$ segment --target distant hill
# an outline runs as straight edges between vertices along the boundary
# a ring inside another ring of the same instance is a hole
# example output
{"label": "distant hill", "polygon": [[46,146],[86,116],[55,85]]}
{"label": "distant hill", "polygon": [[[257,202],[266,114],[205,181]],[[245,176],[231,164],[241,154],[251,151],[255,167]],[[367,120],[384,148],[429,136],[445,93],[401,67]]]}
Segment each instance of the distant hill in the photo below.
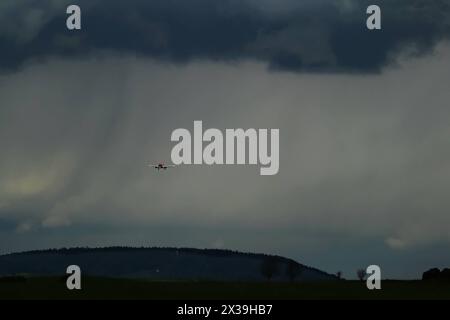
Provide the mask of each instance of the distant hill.
{"label": "distant hill", "polygon": [[290,259],[284,257],[250,253],[244,253],[227,250],[180,248],[147,248],[110,247],[106,248],[87,248],[53,249],[0,255],[0,276],[22,275],[35,276],[49,276],[64,275],[67,267],[71,265],[78,265],[81,269],[83,275],[125,278],[146,278],[158,280],[205,280],[228,281],[262,281],[270,279],[274,281],[308,281],[335,280],[336,277],[314,268],[302,265]]}

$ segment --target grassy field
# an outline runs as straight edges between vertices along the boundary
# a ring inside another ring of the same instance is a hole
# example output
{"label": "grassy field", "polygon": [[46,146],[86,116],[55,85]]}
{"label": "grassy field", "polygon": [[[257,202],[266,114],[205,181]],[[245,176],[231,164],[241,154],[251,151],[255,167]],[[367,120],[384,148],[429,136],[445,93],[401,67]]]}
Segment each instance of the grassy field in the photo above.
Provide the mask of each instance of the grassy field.
{"label": "grassy field", "polygon": [[205,282],[174,282],[97,278],[84,278],[82,284],[82,291],[70,291],[66,289],[64,280],[57,278],[31,278],[23,281],[0,281],[0,300],[11,299],[166,299],[170,300],[175,299],[183,300],[198,299],[288,299],[450,299],[450,284],[416,281],[382,281],[382,290],[368,291],[364,283],[357,281],[343,281],[315,283],[247,283]]}

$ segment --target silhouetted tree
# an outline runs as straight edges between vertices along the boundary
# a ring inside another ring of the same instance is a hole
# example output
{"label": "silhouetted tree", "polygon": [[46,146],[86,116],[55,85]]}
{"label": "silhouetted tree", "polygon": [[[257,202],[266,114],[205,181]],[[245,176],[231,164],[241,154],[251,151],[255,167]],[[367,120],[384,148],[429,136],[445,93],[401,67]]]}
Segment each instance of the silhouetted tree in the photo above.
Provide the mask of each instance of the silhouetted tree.
{"label": "silhouetted tree", "polygon": [[277,259],[274,257],[265,257],[262,262],[261,265],[261,271],[262,275],[270,281],[273,277],[275,275],[279,272],[279,265]]}
{"label": "silhouetted tree", "polygon": [[342,277],[342,273],[343,275],[342,271],[338,271],[337,273],[336,271],[336,277],[339,279],[343,278]]}
{"label": "silhouetted tree", "polygon": [[436,280],[440,278],[440,273],[442,272],[437,268],[432,268],[423,273],[422,278],[422,280]]}
{"label": "silhouetted tree", "polygon": [[364,281],[364,280],[366,276],[367,275],[365,270],[363,269],[358,269],[356,273],[358,278],[360,281]]}
{"label": "silhouetted tree", "polygon": [[446,281],[450,281],[450,269],[448,268],[446,268],[442,270],[440,275],[442,280]]}
{"label": "silhouetted tree", "polygon": [[302,273],[303,269],[302,265],[292,260],[290,260],[287,265],[286,272],[287,276],[289,277],[290,281],[293,281]]}
{"label": "silhouetted tree", "polygon": [[422,280],[431,280],[446,281],[450,281],[450,269],[448,268],[446,268],[441,271],[437,268],[433,268],[423,273],[422,278]]}

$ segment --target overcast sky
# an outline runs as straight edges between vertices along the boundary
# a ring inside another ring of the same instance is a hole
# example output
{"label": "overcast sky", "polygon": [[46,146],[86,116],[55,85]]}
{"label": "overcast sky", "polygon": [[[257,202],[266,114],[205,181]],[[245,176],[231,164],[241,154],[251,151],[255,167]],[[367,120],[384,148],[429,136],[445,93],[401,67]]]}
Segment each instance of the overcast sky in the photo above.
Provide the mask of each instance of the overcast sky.
{"label": "overcast sky", "polygon": [[[367,1],[222,0],[162,1],[59,1],[3,0],[0,9],[0,253],[50,247],[73,246],[141,245],[222,248],[284,255],[329,272],[344,271],[344,276],[355,277],[355,269],[378,263],[385,277],[410,278],[419,276],[426,268],[450,266],[450,106],[450,9],[447,1],[377,1],[382,8],[383,30],[370,33],[365,26]],[[193,120],[203,120],[203,128],[280,128],[280,172],[274,176],[260,176],[258,166],[184,166],[160,174],[146,167],[147,162],[170,161],[172,131],[177,128],[193,129]],[[82,10],[82,31],[70,32],[65,29],[65,9],[68,3],[78,3]]]}

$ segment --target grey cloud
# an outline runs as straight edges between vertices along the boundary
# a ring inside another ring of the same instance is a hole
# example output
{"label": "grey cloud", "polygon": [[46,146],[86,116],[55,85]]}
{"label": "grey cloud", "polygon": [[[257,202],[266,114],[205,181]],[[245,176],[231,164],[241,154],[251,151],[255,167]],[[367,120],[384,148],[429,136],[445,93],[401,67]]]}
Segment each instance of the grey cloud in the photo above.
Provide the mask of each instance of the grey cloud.
{"label": "grey cloud", "polygon": [[[29,66],[21,72],[0,77],[2,102],[0,122],[0,143],[2,151],[0,162],[0,217],[22,235],[36,230],[75,227],[81,225],[113,225],[132,230],[137,225],[146,226],[178,224],[203,229],[226,228],[222,238],[211,242],[239,243],[230,239],[232,233],[239,237],[243,248],[249,244],[245,229],[274,236],[277,230],[286,230],[277,243],[292,247],[306,236],[304,229],[309,230],[308,238],[329,246],[321,237],[327,234],[374,239],[388,250],[401,250],[450,241],[448,212],[450,205],[445,191],[449,188],[450,156],[448,145],[448,65],[450,49],[444,42],[433,56],[401,62],[401,68],[389,70],[378,76],[346,75],[297,75],[267,72],[262,64],[249,62],[237,65],[198,62],[184,66],[167,66],[147,59],[111,56],[107,59],[79,61],[62,60]],[[170,133],[178,127],[191,128],[193,120],[203,120],[205,127],[228,128],[245,127],[280,128],[281,138],[280,173],[273,177],[260,177],[256,167],[222,166],[188,166],[159,175],[146,168],[146,162],[167,161],[170,156]]]}

